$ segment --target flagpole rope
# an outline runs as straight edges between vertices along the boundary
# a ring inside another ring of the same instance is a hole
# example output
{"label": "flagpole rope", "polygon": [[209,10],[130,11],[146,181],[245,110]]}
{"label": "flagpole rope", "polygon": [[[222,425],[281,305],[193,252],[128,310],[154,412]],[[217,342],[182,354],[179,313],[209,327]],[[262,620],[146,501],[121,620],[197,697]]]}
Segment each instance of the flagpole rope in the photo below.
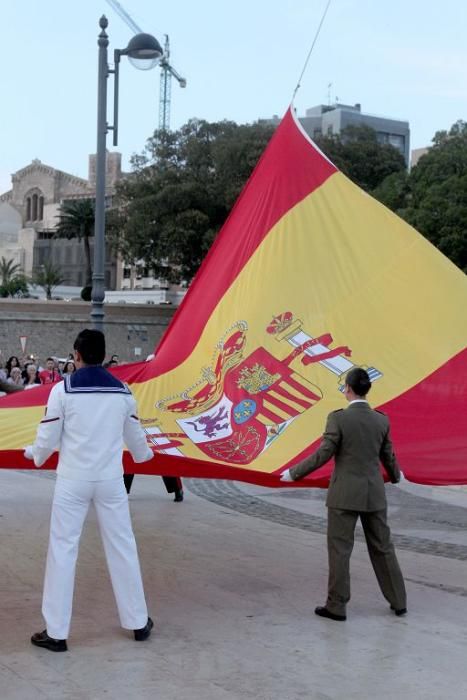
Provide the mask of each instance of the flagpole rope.
{"label": "flagpole rope", "polygon": [[328,1],[322,16],[311,46],[301,73],[293,94],[291,102],[293,103],[295,97],[298,90],[301,86],[301,81],[305,72],[310,58],[314,47],[318,38],[323,24],[332,0],[328,0]]}

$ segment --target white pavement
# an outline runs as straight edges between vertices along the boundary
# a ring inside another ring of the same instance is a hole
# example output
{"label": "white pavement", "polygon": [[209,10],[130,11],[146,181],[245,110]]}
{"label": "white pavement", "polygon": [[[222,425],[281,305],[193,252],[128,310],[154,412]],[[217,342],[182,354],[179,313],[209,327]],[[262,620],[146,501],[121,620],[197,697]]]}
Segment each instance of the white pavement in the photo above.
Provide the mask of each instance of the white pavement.
{"label": "white pavement", "polygon": [[[120,629],[94,515],[91,510],[81,544],[69,653],[56,654],[31,646],[29,636],[44,627],[40,612],[50,506],[54,482],[52,474],[0,470],[0,655],[0,700],[92,700],[133,698],[167,700],[462,700],[467,698],[467,561],[406,550],[398,552],[409,593],[409,615],[396,619],[382,599],[363,544],[357,541],[352,561],[353,596],[345,623],[336,623],[316,617],[312,609],[325,601],[327,570],[325,535],[240,513],[195,495],[187,489],[185,503],[175,505],[158,477],[136,477],[130,501],[149,606],[156,625],[150,641],[136,644],[130,634]],[[242,494],[263,494],[264,502],[271,502],[325,516],[324,504],[314,500],[281,498],[281,493],[241,484]],[[452,489],[455,505],[467,508],[467,493]],[[432,489],[429,498],[446,498],[446,492]]]}

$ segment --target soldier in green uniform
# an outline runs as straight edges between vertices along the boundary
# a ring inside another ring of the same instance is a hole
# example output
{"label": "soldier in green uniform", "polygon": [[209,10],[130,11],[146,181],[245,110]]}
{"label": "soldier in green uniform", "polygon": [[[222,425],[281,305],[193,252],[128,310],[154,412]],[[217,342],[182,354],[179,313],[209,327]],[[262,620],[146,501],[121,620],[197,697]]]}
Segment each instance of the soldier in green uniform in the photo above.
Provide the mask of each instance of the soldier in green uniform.
{"label": "soldier in green uniform", "polygon": [[370,557],[381,591],[397,616],[407,613],[406,592],[404,582],[391,539],[390,529],[387,524],[387,506],[384,483],[380,468],[382,463],[392,483],[398,483],[402,475],[392,447],[389,420],[385,414],[371,408],[366,399],[372,385],[367,372],[361,368],[353,368],[346,376],[344,394],[349,404],[345,410],[337,410],[329,414],[322,442],[315,452],[292,468],[284,471],[281,476],[281,481],[296,481],[316,470],[327,462],[331,457],[335,457],[335,468],[331,477],[326,503],[328,510],[328,531],[327,535],[329,566],[328,595],[326,605],[315,609],[317,615],[338,621],[346,620],[346,605],[350,599],[350,583],[349,564],[354,542],[354,531],[359,516],[362,524]]}

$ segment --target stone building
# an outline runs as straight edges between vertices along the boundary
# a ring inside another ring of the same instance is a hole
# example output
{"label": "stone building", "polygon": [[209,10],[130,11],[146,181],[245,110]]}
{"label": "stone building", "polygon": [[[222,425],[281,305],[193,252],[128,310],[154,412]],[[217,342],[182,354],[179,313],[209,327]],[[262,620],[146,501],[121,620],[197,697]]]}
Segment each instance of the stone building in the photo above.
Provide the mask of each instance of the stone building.
{"label": "stone building", "polygon": [[[12,175],[12,189],[0,196],[0,256],[20,264],[25,276],[30,277],[48,261],[60,268],[65,284],[78,290],[85,284],[86,266],[83,242],[75,239],[56,238],[55,234],[58,221],[60,206],[69,201],[79,199],[94,199],[96,182],[96,154],[91,154],[88,163],[88,179],[80,178],[47,165],[36,159]],[[142,260],[135,265],[127,264],[107,246],[106,250],[105,285],[107,290],[137,291],[158,294],[165,298],[169,295],[172,303],[178,304],[185,291],[154,277]],[[121,166],[121,153],[108,151],[106,162],[106,206],[111,207],[116,184],[124,175]],[[93,256],[93,239],[90,238],[91,260]]]}
{"label": "stone building", "polygon": [[[95,198],[95,155],[90,155],[89,160],[89,179],[81,178],[49,166],[36,159],[12,175],[12,189],[0,196],[0,256],[20,264],[25,275],[29,277],[48,260],[59,267],[68,285],[82,287],[85,279],[85,260],[83,242],[76,239],[69,240],[56,238],[55,233],[59,215],[60,206],[69,201],[82,198]],[[121,162],[121,153],[107,153],[107,181],[108,191],[105,202],[110,206],[116,183],[122,177]],[[107,250],[106,281],[108,288],[115,289],[118,268],[122,268],[122,264]]]}
{"label": "stone building", "polygon": [[58,208],[67,197],[79,194],[90,194],[91,190],[88,181],[43,164],[40,160],[36,159],[12,175],[12,189],[0,196],[0,255],[19,263],[27,276],[32,275],[34,264],[34,249],[40,231],[55,227]]}

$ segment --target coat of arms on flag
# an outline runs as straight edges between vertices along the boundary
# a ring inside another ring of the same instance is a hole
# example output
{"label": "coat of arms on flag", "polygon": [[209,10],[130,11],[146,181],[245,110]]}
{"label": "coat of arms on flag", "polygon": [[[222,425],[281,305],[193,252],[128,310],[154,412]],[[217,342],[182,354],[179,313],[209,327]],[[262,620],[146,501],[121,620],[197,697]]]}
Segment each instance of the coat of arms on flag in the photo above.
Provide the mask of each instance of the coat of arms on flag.
{"label": "coat of arms on flag", "polygon": [[[274,317],[264,331],[293,348],[286,357],[280,359],[263,347],[258,347],[244,357],[243,352],[246,344],[247,322],[238,321],[224,340],[219,342],[212,367],[204,370],[202,377],[191,389],[180,392],[179,400],[163,399],[155,406],[165,412],[182,416],[175,419],[181,432],[176,436],[190,441],[208,457],[234,465],[249,465],[277,439],[297,417],[310,410],[323,396],[322,390],[303,375],[308,364],[318,363],[338,377],[335,388],[341,388],[339,381],[354,364],[350,361],[351,351],[347,346],[330,347],[334,338],[328,333],[314,338],[302,331],[302,322],[288,311]],[[157,429],[160,449],[164,449],[164,444],[159,442],[161,438],[175,436]],[[369,368],[373,381],[383,375],[374,368]],[[291,367],[293,363],[302,367],[300,372]],[[182,440],[178,445],[183,455]],[[160,427],[164,422],[163,418],[158,422]]]}

